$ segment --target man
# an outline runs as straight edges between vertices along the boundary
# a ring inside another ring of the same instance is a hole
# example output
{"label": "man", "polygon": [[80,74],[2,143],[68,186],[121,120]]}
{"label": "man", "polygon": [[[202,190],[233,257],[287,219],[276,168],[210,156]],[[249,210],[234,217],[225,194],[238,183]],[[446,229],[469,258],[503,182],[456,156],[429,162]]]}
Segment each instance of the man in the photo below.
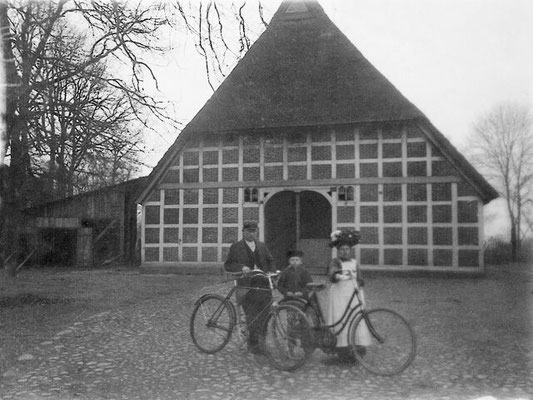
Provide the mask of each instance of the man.
{"label": "man", "polygon": [[258,225],[256,221],[244,221],[243,226],[243,239],[231,245],[227,259],[224,265],[226,271],[233,272],[242,272],[249,275],[239,280],[238,285],[244,287],[252,287],[257,289],[238,290],[238,301],[242,306],[248,323],[249,335],[248,344],[250,352],[256,354],[261,353],[260,342],[261,332],[267,312],[260,313],[269,305],[272,298],[272,294],[268,285],[268,280],[263,277],[258,276],[254,278],[251,271],[256,270],[261,270],[265,272],[275,271],[274,260],[270,252],[265,244],[257,240]]}

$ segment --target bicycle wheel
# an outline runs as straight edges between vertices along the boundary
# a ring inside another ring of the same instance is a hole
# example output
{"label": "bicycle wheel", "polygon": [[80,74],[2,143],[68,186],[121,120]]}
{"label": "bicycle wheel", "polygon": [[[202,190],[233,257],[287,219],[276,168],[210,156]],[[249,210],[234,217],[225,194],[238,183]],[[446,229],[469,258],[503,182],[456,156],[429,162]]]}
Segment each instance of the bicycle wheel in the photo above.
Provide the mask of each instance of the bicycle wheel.
{"label": "bicycle wheel", "polygon": [[386,309],[375,309],[366,312],[366,317],[361,316],[351,324],[349,334],[349,342],[355,357],[364,368],[378,375],[389,376],[397,374],[406,369],[414,359],[416,351],[416,342],[412,329],[408,323],[401,315],[394,311]]}
{"label": "bicycle wheel", "polygon": [[322,325],[319,317],[315,309],[310,302],[300,299],[294,299],[288,298],[290,299],[284,299],[279,302],[280,305],[290,305],[298,308],[302,310],[308,317],[312,327],[318,328]]}
{"label": "bicycle wheel", "polygon": [[195,345],[203,352],[211,354],[221,350],[229,341],[231,337],[232,331],[236,323],[236,315],[233,304],[224,299],[223,297],[215,294],[208,294],[203,296],[197,301],[193,310],[190,322],[190,331],[192,339]]}
{"label": "bicycle wheel", "polygon": [[291,305],[280,305],[273,310],[266,319],[265,324],[265,336],[263,340],[263,348],[270,363],[275,368],[286,371],[292,371],[302,366],[309,358],[314,348],[312,339],[311,326],[309,321],[304,312],[298,308]]}

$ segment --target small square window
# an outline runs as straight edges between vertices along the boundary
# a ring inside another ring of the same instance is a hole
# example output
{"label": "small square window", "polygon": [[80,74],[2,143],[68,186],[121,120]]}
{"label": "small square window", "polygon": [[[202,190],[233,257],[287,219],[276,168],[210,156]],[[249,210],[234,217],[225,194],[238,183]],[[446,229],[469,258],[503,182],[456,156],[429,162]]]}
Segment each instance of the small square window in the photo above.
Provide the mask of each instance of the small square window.
{"label": "small square window", "polygon": [[338,197],[339,201],[353,201],[354,199],[354,188],[351,186],[340,186],[338,189]]}
{"label": "small square window", "polygon": [[244,202],[253,203],[257,203],[259,200],[258,189],[256,188],[245,188],[244,191]]}

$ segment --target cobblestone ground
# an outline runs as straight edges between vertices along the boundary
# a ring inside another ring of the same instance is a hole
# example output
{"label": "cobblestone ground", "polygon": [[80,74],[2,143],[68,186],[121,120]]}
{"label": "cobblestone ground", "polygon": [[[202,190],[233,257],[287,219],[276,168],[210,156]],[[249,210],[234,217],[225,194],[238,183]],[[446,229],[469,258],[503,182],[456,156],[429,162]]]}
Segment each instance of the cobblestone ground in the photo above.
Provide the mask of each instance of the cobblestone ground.
{"label": "cobblestone ground", "polygon": [[101,313],[75,323],[20,357],[18,366],[4,373],[0,385],[0,399],[287,399],[533,399],[532,269],[520,268],[505,273],[493,272],[483,279],[409,278],[378,277],[367,279],[366,292],[369,307],[384,306],[397,310],[409,320],[416,332],[419,352],[412,366],[398,376],[386,378],[373,375],[359,366],[346,364],[317,350],[305,366],[294,372],[282,372],[271,368],[263,356],[249,354],[240,347],[234,338],[220,353],[212,355],[203,354],[196,349],[189,336],[189,319],[194,301],[201,293],[226,290],[224,284],[143,302],[114,311]]}

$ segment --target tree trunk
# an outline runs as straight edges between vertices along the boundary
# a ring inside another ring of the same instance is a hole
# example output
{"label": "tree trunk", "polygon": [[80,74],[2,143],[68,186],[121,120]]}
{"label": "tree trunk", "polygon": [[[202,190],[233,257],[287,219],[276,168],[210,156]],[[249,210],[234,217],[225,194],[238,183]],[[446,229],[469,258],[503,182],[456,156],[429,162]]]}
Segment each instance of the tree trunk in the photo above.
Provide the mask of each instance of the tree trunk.
{"label": "tree trunk", "polygon": [[518,258],[518,247],[519,242],[517,236],[516,229],[517,229],[516,225],[514,221],[512,221],[511,226],[511,261],[513,262],[517,262]]}
{"label": "tree trunk", "polygon": [[7,12],[8,6],[3,0],[0,4],[0,25],[2,52],[2,69],[5,84],[1,95],[5,97],[5,114],[1,116],[4,134],[2,145],[6,147],[1,152],[7,151],[7,148],[11,148],[11,163],[9,167],[5,166],[3,156],[0,165],[0,256],[2,265],[5,259],[17,251],[18,221],[16,180],[14,179],[21,160],[17,159],[18,152],[13,150],[13,142],[14,132],[17,127],[17,120],[15,111],[17,107],[18,93],[20,81],[15,67],[11,41],[10,28]]}

